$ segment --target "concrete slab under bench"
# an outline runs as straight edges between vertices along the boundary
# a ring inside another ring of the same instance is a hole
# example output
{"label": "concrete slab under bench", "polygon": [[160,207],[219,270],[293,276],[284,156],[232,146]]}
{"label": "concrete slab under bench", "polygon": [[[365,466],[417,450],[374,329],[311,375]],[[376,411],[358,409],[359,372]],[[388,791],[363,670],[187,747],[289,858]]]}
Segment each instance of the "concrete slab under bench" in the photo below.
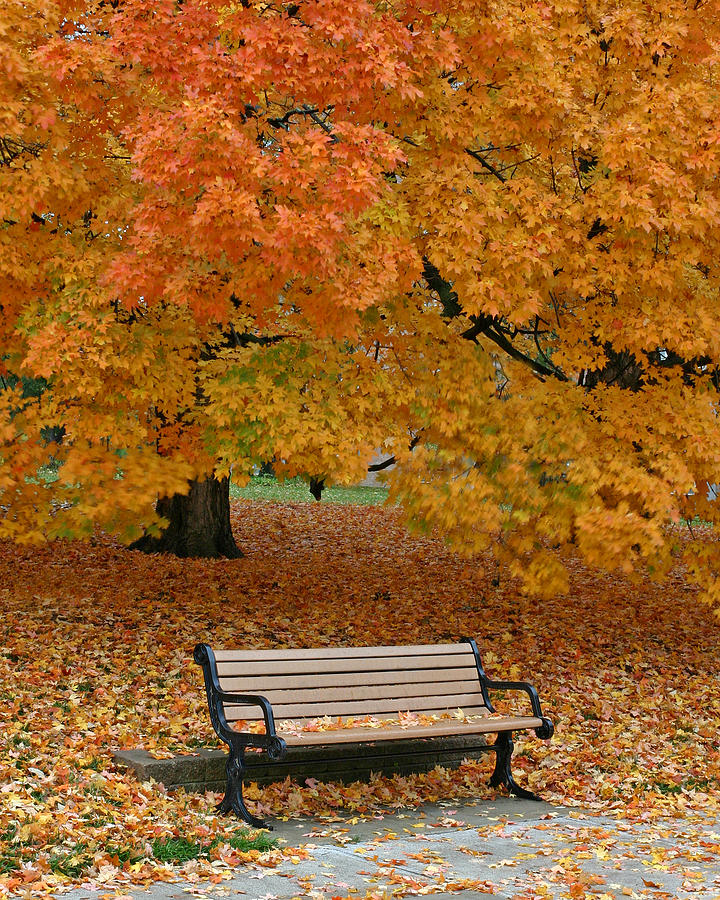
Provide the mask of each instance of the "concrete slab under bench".
{"label": "concrete slab under bench", "polygon": [[[361,744],[362,757],[359,763],[357,755],[347,760],[343,747],[295,747],[282,762],[271,762],[264,753],[248,752],[245,758],[246,769],[245,780],[263,785],[283,780],[288,777],[302,785],[307,777],[323,781],[349,782],[370,779],[371,773],[404,775],[428,771],[438,765],[454,769],[465,759],[479,759],[486,756],[486,741],[483,735],[437,737],[431,741],[414,739],[394,741],[390,744]],[[113,753],[115,763],[133,771],[140,781],[155,780],[169,789],[184,787],[188,791],[224,790],[226,782],[225,766],[228,756],[225,750],[202,749],[193,754],[178,755],[168,759],[157,759],[145,750],[124,750]],[[488,775],[492,767],[489,759]]]}

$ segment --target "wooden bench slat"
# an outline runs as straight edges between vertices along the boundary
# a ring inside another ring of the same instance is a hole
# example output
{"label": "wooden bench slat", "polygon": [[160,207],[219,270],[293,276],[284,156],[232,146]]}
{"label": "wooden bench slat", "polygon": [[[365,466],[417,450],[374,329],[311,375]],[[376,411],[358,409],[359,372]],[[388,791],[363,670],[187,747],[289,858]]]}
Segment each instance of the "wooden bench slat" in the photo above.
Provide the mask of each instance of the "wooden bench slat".
{"label": "wooden bench slat", "polygon": [[[284,661],[267,661],[250,663],[236,662],[218,663],[218,675],[222,678],[246,675],[252,673],[253,675],[308,674],[312,673],[386,671],[391,674],[395,672],[399,664],[388,657],[370,658],[339,658],[324,659],[303,659]],[[402,669],[421,670],[468,667],[468,658],[462,654],[443,654],[425,655],[418,657],[409,657],[403,661]]]}
{"label": "wooden bench slat", "polygon": [[[366,728],[349,728],[335,731],[294,733],[278,731],[289,746],[302,746],[326,744],[335,744],[429,737],[479,733],[496,733],[500,724],[497,719],[489,718],[485,721],[468,723],[459,721],[440,721],[429,726],[385,727],[376,729]],[[538,727],[542,726],[542,720],[534,717],[508,717],[502,720],[503,730],[518,730]]]}
{"label": "wooden bench slat", "polygon": [[[403,711],[421,712],[440,708],[444,711],[468,707],[484,707],[482,695],[479,690],[475,692],[448,695],[441,698],[435,696],[431,697],[395,698],[372,700],[329,702],[318,701],[299,704],[273,704],[273,714],[277,719],[304,717],[386,715]],[[258,718],[258,707],[237,706],[225,705],[225,712],[229,721]]]}
{"label": "wooden bench slat", "polygon": [[[446,716],[453,713],[458,707],[449,707],[443,706],[418,710],[399,709],[397,704],[389,710],[374,711],[363,705],[361,713],[353,712],[343,715],[336,714],[335,710],[327,716],[333,720],[342,719],[372,717],[385,720],[392,720],[397,718],[399,712],[413,712],[419,715],[436,716]],[[262,721],[263,717],[257,707],[244,707],[245,715],[232,716],[227,706],[227,719],[229,723],[240,721]],[[301,712],[291,716],[284,714],[275,721],[313,722],[325,717],[314,714],[308,715]],[[465,704],[462,709],[466,716],[484,716],[490,713],[486,706]]]}
{"label": "wooden bench slat", "polygon": [[478,672],[473,662],[472,666],[436,670],[416,669],[397,669],[392,672],[392,679],[388,671],[342,673],[341,682],[336,673],[315,673],[289,676],[285,673],[255,677],[254,671],[248,670],[243,676],[220,676],[220,684],[224,691],[250,693],[266,695],[270,691],[287,688],[302,689],[306,688],[321,689],[336,687],[340,681],[343,686],[370,685],[386,685],[391,683],[397,685],[429,684],[462,680],[478,683]]}
{"label": "wooden bench slat", "polygon": [[246,650],[213,650],[217,662],[239,661],[243,662],[299,660],[305,659],[362,658],[391,657],[390,658],[407,656],[436,655],[440,645],[443,653],[447,655],[455,653],[463,654],[472,653],[468,643],[453,644],[381,646],[363,647],[344,647]]}
{"label": "wooden bench slat", "polygon": [[[427,683],[407,683],[399,685],[342,685],[332,688],[325,687],[320,692],[316,686],[299,689],[289,685],[287,689],[265,689],[263,694],[273,706],[292,704],[301,705],[306,703],[360,701],[374,702],[385,699],[395,699],[400,705],[404,698],[431,697],[437,698],[440,703],[444,702],[442,698],[447,695],[464,694],[479,694],[480,690],[477,677],[473,680],[453,681]],[[259,691],[246,690],[247,693],[258,693]]]}

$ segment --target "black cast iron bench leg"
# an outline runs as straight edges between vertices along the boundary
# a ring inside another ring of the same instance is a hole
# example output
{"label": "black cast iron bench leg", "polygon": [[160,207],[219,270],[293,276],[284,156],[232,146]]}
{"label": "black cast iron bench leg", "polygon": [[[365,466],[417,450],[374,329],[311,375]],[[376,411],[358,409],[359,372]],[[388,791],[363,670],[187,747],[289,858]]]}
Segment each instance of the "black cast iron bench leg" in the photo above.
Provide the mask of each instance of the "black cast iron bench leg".
{"label": "black cast iron bench leg", "polygon": [[511,732],[501,732],[492,746],[496,753],[496,759],[495,768],[489,782],[490,786],[506,785],[511,793],[521,798],[540,801],[541,797],[517,784],[513,776],[511,768],[511,759],[514,747]]}
{"label": "black cast iron bench leg", "polygon": [[272,830],[272,826],[268,825],[261,819],[251,814],[246,805],[243,796],[243,775],[245,770],[244,757],[244,747],[237,747],[231,746],[230,753],[226,764],[227,782],[225,797],[217,807],[218,814],[226,814],[232,811],[252,827]]}

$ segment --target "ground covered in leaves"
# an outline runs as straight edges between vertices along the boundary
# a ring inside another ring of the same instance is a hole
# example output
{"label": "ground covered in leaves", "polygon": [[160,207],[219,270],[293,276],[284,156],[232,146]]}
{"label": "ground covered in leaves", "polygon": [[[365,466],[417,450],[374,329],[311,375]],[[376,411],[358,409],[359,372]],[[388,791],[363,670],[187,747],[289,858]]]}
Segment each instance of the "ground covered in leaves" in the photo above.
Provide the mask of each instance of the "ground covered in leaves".
{"label": "ground covered in leaves", "polygon": [[[233,525],[246,557],[237,561],[193,561],[138,554],[100,538],[92,544],[58,543],[35,549],[0,544],[0,598],[3,610],[0,661],[0,893],[43,893],[72,884],[117,885],[173,878],[180,863],[186,876],[201,872],[217,879],[224,867],[249,862],[272,866],[280,854],[301,854],[303,850],[248,845],[238,823],[214,817],[215,795],[168,794],[157,784],[143,784],[112,765],[112,752],[120,748],[183,752],[217,744],[208,721],[200,669],[192,662],[193,645],[265,647],[441,642],[476,636],[490,677],[532,679],[557,729],[549,744],[531,737],[517,746],[515,768],[518,778],[552,802],[651,821],[659,817],[717,815],[720,766],[720,699],[717,676],[719,623],[677,571],[662,586],[641,578],[634,582],[590,571],[573,561],[570,594],[541,603],[519,596],[505,573],[483,558],[467,560],[448,552],[439,541],[407,537],[396,510],[367,507],[280,504],[242,501],[233,506]],[[362,815],[439,799],[495,796],[484,784],[492,766],[487,764],[348,785],[283,783],[246,793],[271,815]]]}

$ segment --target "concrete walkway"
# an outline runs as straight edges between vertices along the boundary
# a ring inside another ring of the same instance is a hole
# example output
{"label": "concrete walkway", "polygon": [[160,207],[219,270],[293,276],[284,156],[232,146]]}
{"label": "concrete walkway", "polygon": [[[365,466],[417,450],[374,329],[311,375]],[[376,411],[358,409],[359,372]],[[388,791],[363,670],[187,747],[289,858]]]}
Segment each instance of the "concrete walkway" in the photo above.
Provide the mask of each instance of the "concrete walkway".
{"label": "concrete walkway", "polygon": [[[720,900],[720,824],[682,821],[637,824],[523,800],[502,799],[468,806],[443,803],[367,821],[335,820],[329,824],[309,820],[276,822],[274,836],[289,846],[304,847],[308,858],[285,858],[278,868],[252,867],[221,870],[224,880],[215,885],[204,881],[155,884],[149,891],[125,889],[117,893],[156,900],[186,900],[191,895],[207,897],[245,896],[254,900],[289,900],[301,897],[329,900],[333,898],[389,898],[396,896],[458,897],[462,900],[491,896],[502,898],[611,898],[622,897]],[[107,886],[93,890],[75,890],[63,896],[70,900],[95,900],[101,894],[108,896]]]}

